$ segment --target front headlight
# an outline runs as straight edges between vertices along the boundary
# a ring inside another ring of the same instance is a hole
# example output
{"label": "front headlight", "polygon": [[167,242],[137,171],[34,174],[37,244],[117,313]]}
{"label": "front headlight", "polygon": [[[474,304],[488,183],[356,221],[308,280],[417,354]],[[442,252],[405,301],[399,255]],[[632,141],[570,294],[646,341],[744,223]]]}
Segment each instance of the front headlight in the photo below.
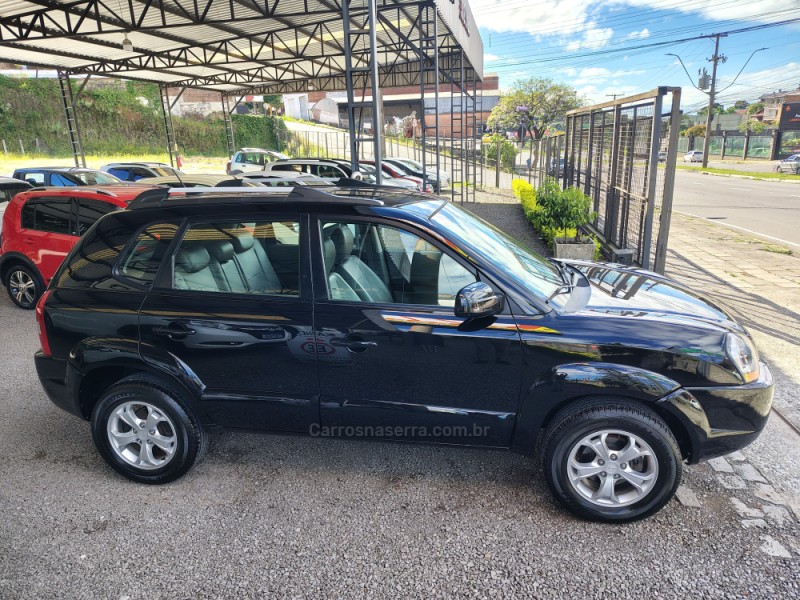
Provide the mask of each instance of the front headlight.
{"label": "front headlight", "polygon": [[725,338],[725,351],[727,356],[735,366],[746,384],[758,380],[759,374],[759,362],[758,353],[755,347],[749,339],[743,336],[732,333],[728,333]]}

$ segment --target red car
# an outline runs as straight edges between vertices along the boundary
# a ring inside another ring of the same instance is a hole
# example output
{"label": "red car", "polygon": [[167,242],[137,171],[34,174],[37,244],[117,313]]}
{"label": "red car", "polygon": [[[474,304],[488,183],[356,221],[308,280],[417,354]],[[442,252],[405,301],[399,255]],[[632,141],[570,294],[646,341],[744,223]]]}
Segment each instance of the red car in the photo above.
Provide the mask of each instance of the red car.
{"label": "red car", "polygon": [[89,188],[64,187],[38,188],[19,193],[10,201],[3,216],[2,237],[0,244],[0,277],[14,303],[22,308],[33,309],[62,261],[85,231],[98,219],[107,213],[125,208],[129,202],[150,187],[127,185],[108,185]]}

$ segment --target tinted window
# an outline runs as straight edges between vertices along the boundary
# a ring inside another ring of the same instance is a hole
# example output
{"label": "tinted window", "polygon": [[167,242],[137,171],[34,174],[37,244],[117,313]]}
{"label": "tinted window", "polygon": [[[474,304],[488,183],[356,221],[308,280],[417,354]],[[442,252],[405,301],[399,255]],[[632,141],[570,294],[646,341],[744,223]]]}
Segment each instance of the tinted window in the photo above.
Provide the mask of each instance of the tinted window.
{"label": "tinted window", "polygon": [[163,259],[169,247],[177,232],[178,225],[170,223],[160,223],[148,227],[141,232],[123,260],[121,270],[123,275],[144,284],[152,284],[156,276]]}
{"label": "tinted window", "polygon": [[101,201],[89,199],[79,199],[78,224],[78,231],[81,236],[86,231],[101,217],[118,209],[114,205]]}
{"label": "tinted window", "polygon": [[120,167],[114,167],[116,168],[111,168],[107,171],[116,177],[124,181],[128,179],[129,173],[129,169]]}
{"label": "tinted window", "polygon": [[67,288],[96,288],[101,289],[128,288],[113,279],[113,268],[121,251],[130,239],[134,228],[117,219],[103,222],[94,230],[86,236],[82,240],[65,261],[54,279],[58,287]]}
{"label": "tinted window", "polygon": [[[134,182],[142,178],[147,177],[154,176],[151,172],[145,169],[139,167],[135,167],[130,170],[131,174],[131,178]],[[170,175],[170,173],[162,172],[164,173],[158,173],[157,171],[157,175],[162,176]]]}
{"label": "tinted window", "polygon": [[66,176],[56,173],[52,173],[50,177],[51,185],[56,186],[74,186],[78,185],[78,184]]}
{"label": "tinted window", "polygon": [[53,199],[42,202],[35,202],[35,229],[40,231],[61,234],[74,235],[71,225],[72,202],[68,199]]}
{"label": "tinted window", "polygon": [[35,229],[35,204],[28,202],[24,206],[21,212],[21,227],[25,229]]}
{"label": "tinted window", "polygon": [[298,296],[300,263],[299,256],[299,221],[264,221],[241,223],[211,223],[194,225],[188,229],[175,255],[173,285],[176,289],[197,291],[290,296]]}

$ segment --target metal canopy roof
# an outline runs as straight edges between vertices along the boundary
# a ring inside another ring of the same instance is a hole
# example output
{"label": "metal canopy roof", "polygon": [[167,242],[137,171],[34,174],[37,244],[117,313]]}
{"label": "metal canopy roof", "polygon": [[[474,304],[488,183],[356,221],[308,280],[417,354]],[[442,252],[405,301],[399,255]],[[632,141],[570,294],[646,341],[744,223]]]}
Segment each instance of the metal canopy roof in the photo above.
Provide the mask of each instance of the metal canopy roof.
{"label": "metal canopy roof", "polygon": [[[0,61],[57,69],[70,74],[87,74],[148,81],[171,86],[203,88],[231,95],[346,89],[344,36],[341,0],[0,0]],[[375,0],[378,14],[377,40],[380,86],[419,85],[420,72],[419,53],[423,7],[436,6],[440,65],[446,71],[452,52],[461,47],[466,71],[474,70],[477,79],[483,77],[483,44],[466,0]],[[354,67],[368,63],[368,0],[349,0]],[[368,73],[354,75],[354,88],[368,87]],[[133,52],[122,49],[125,35],[133,45]]]}

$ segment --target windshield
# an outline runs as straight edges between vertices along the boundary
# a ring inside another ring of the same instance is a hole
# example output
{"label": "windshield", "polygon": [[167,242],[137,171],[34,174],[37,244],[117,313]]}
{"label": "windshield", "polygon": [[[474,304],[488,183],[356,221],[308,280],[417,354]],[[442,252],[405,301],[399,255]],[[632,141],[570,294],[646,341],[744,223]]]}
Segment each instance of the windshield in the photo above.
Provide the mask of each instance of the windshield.
{"label": "windshield", "polygon": [[89,185],[108,184],[121,183],[120,179],[110,174],[100,171],[87,171],[85,172],[72,172],[71,175],[81,180],[84,184]]}
{"label": "windshield", "polygon": [[559,272],[552,263],[538,254],[528,249],[522,244],[493,226],[467,211],[446,202],[439,211],[433,216],[432,221],[442,227],[457,246],[469,254],[480,256],[491,262],[497,271],[505,277],[514,281],[543,303],[557,290],[566,284]]}
{"label": "windshield", "polygon": [[170,176],[174,177],[180,174],[170,167],[163,167],[151,166],[150,169],[152,171],[158,176]]}

